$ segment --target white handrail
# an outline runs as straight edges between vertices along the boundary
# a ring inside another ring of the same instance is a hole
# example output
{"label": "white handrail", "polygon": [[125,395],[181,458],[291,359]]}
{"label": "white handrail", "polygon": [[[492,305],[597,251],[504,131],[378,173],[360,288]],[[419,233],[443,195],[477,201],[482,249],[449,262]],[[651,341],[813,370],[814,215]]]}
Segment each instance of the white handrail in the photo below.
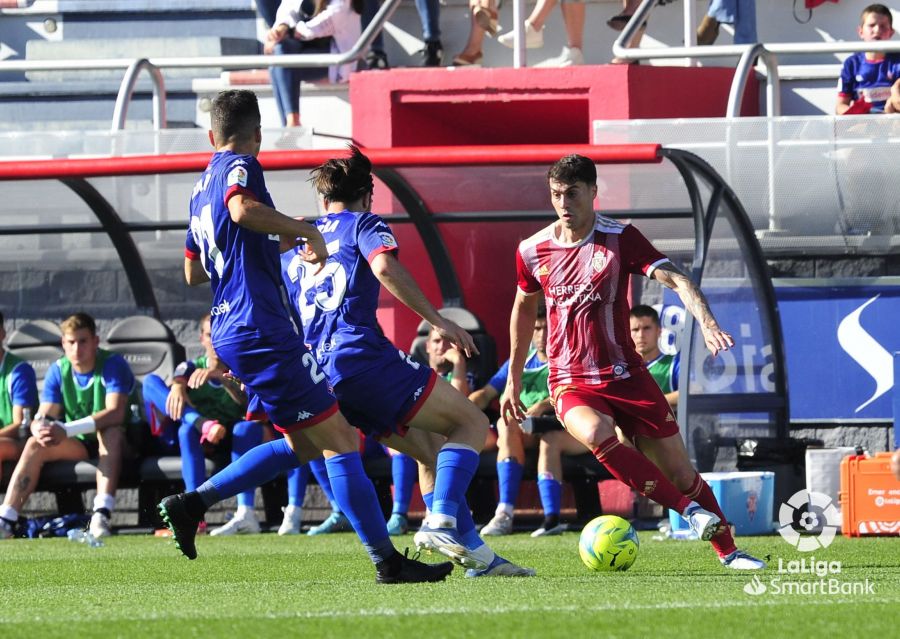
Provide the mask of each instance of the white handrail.
{"label": "white handrail", "polygon": [[[159,69],[208,68],[241,69],[267,67],[288,67],[303,68],[342,65],[360,58],[399,5],[401,0],[385,0],[378,11],[352,48],[343,53],[321,54],[251,55],[188,57],[169,57],[147,58],[148,62]],[[9,71],[106,70],[128,69],[135,61],[127,59],[83,59],[79,60],[24,60],[0,61],[0,72]]]}
{"label": "white handrail", "polygon": [[129,103],[130,104],[137,78],[141,70],[146,70],[152,79],[153,84],[152,113],[154,130],[160,130],[166,128],[166,97],[165,86],[162,74],[158,68],[145,59],[139,59],[132,62],[126,72],[118,92],[113,114],[112,131],[124,130]]}

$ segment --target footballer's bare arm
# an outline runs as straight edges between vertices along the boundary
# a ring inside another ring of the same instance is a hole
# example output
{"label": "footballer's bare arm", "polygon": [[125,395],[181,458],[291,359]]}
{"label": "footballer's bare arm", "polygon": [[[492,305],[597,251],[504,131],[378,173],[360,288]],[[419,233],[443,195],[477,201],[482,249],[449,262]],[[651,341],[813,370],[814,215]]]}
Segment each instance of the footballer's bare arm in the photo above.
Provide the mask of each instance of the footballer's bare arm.
{"label": "footballer's bare arm", "polygon": [[714,356],[721,350],[727,350],[735,344],[732,336],[721,328],[711,310],[707,299],[700,289],[690,279],[687,275],[671,262],[667,261],[657,267],[652,274],[653,279],[676,292],[687,310],[699,323],[707,347]]}
{"label": "footballer's bare arm", "polygon": [[196,286],[210,281],[209,277],[203,268],[200,260],[185,257],[184,264],[184,272],[186,281],[189,286]]}

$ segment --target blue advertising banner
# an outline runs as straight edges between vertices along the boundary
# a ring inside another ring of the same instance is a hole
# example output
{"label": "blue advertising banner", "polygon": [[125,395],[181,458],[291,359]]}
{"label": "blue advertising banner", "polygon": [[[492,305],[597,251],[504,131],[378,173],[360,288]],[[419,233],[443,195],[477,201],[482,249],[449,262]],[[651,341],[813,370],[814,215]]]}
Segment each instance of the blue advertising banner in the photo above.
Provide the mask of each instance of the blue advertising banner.
{"label": "blue advertising banner", "polygon": [[[785,343],[791,421],[893,421],[894,353],[900,350],[900,278],[862,278],[849,280],[774,280]],[[764,336],[754,329],[755,309],[719,293],[714,279],[703,285],[721,325],[736,337],[735,353],[726,355],[723,369],[728,370],[730,357],[734,367],[750,374],[721,376],[718,392],[741,392],[765,389],[768,383],[766,354],[770,352]],[[673,331],[664,338],[666,350],[676,348],[684,313],[677,296],[666,289],[661,314],[663,326]]]}

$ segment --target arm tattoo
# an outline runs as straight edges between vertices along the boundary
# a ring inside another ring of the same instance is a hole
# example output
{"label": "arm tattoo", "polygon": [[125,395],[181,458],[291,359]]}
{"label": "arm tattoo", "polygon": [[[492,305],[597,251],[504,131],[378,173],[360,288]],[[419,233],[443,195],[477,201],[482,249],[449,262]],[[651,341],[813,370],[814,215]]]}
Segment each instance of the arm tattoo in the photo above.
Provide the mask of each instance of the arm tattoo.
{"label": "arm tattoo", "polygon": [[703,327],[715,327],[717,323],[704,294],[690,279],[687,275],[671,262],[665,262],[656,269],[660,274],[659,281],[664,285],[676,291],[688,311]]}

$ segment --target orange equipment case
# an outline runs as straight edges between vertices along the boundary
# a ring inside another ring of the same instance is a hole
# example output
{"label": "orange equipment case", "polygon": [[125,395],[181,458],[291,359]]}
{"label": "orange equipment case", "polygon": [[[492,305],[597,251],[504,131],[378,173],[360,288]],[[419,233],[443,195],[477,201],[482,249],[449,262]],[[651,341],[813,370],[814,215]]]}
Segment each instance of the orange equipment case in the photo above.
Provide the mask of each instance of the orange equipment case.
{"label": "orange equipment case", "polygon": [[848,537],[866,535],[900,535],[900,484],[891,471],[890,464],[891,452],[882,452],[870,457],[862,455],[851,455],[844,458],[840,464],[841,479],[840,502],[842,510],[842,533]]}

